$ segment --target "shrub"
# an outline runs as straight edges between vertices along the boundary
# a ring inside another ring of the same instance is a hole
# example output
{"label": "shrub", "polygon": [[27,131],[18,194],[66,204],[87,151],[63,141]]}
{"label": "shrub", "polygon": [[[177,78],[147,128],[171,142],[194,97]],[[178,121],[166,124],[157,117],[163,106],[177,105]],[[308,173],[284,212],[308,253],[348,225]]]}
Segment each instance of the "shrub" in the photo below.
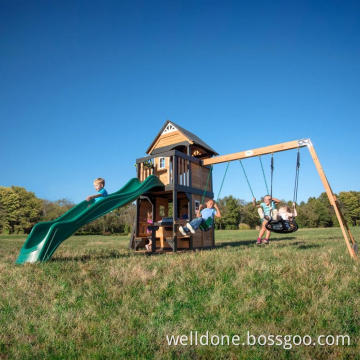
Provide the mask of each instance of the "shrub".
{"label": "shrub", "polygon": [[238,227],[240,231],[241,230],[249,230],[250,228],[250,226],[248,224],[244,223],[240,223]]}
{"label": "shrub", "polygon": [[131,231],[131,226],[129,224],[125,224],[124,227],[124,229],[123,233],[125,234],[129,234]]}
{"label": "shrub", "polygon": [[229,224],[225,226],[225,230],[237,230],[237,226],[235,225],[231,225]]}

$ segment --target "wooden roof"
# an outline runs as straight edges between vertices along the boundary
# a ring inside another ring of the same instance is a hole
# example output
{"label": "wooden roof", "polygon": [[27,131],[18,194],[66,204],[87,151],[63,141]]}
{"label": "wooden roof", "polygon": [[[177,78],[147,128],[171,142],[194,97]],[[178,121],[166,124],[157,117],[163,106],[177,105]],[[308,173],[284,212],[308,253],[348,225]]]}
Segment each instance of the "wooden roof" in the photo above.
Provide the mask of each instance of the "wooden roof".
{"label": "wooden roof", "polygon": [[203,148],[212,155],[218,155],[218,153],[196,135],[169,120],[167,120],[153,141],[149,147],[146,152],[147,154],[151,154],[155,148],[159,147],[160,143],[160,138],[162,137],[169,136],[172,132],[178,136],[173,136],[173,139],[169,139],[170,143],[172,140],[174,145],[178,143],[186,141],[190,144],[194,144],[199,146]]}

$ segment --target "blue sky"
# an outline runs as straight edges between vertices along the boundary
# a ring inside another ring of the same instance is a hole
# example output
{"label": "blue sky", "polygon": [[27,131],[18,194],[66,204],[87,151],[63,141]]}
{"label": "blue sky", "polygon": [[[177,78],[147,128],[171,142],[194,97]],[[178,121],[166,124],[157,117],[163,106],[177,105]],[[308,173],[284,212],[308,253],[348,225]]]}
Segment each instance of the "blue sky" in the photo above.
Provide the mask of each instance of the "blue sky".
{"label": "blue sky", "polygon": [[[141,157],[166,120],[170,119],[199,136],[221,155],[301,138],[311,138],[334,191],[359,190],[358,146],[360,105],[360,2],[356,1],[111,1],[4,1],[0,1],[0,38],[1,42],[0,71],[0,151],[1,169],[0,186],[18,185],[34,192],[38,197],[54,200],[66,198],[77,203],[93,192],[92,180],[98,176],[106,178],[108,192],[116,191],[130,178],[135,176],[134,159]],[[296,153],[292,151],[275,155],[274,197],[292,198]],[[299,190],[299,200],[319,195],[323,189],[307,150],[303,148]],[[248,201],[251,196],[238,163],[233,162],[230,167],[221,196],[230,194]],[[265,193],[258,159],[249,159],[244,162],[257,197]],[[215,193],[218,189],[225,165],[217,165],[214,171]],[[264,157],[264,165],[269,173],[269,157]]]}

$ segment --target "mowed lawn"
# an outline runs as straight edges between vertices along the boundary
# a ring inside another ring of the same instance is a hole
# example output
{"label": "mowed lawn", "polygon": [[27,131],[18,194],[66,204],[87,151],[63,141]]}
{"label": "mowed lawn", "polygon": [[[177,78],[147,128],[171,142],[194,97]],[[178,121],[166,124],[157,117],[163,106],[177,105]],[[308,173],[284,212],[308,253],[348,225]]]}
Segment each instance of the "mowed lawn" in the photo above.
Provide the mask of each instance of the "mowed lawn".
{"label": "mowed lawn", "polygon": [[[360,297],[359,264],[350,258],[339,228],[329,229],[302,229],[293,234],[273,236],[272,244],[256,247],[255,242],[257,233],[253,231],[218,231],[216,235],[217,249],[150,256],[132,252],[127,249],[129,237],[113,236],[74,236],[63,243],[48,263],[19,266],[14,263],[25,236],[0,236],[0,359],[117,359],[121,358],[170,359],[358,359],[360,352]],[[334,346],[300,345],[284,350],[285,345],[244,345],[248,332],[253,335],[311,336],[314,341],[321,335],[349,335],[350,344]],[[216,342],[216,336],[240,336],[240,343],[225,345],[190,345],[168,345],[167,336],[189,335],[191,331],[199,336],[206,334]],[[356,238],[360,240],[360,230],[352,229]]]}

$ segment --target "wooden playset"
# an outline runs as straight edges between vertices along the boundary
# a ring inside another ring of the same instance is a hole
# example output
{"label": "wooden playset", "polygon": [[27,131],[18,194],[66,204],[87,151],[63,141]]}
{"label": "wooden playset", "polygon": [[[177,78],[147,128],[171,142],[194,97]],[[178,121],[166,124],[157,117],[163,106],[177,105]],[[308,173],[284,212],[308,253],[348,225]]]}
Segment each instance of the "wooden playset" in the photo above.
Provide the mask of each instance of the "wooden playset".
{"label": "wooden playset", "polygon": [[171,121],[166,122],[145,153],[149,155],[136,160],[137,178],[141,181],[145,180],[149,175],[155,175],[160,179],[164,186],[162,190],[156,189],[140,196],[136,201],[136,217],[133,233],[130,240],[130,247],[135,250],[144,249],[147,242],[152,238],[151,251],[189,249],[200,249],[214,247],[215,241],[214,230],[198,231],[194,235],[184,236],[178,231],[179,226],[183,225],[195,217],[201,203],[214,198],[212,176],[212,165],[294,149],[307,147],[313,160],[328,197],[337,217],[349,252],[352,257],[356,259],[356,244],[353,236],[341,212],[339,205],[326,177],[310,139],[297,140],[221,156],[197,136]]}
{"label": "wooden playset", "polygon": [[146,152],[149,156],[136,160],[137,170],[137,177],[142,181],[150,175],[156,175],[164,185],[164,191],[152,191],[140,197],[136,202],[136,222],[134,228],[134,233],[131,239],[131,247],[136,250],[144,247],[149,237],[148,223],[148,214],[151,214],[152,221],[160,227],[156,232],[156,249],[170,249],[174,251],[181,249],[209,248],[214,246],[214,233],[213,228],[206,232],[199,231],[191,236],[182,236],[178,230],[178,225],[183,225],[194,217],[202,201],[214,198],[210,166],[203,166],[202,161],[219,154],[208,145],[192,133],[171,122],[167,121]]}

